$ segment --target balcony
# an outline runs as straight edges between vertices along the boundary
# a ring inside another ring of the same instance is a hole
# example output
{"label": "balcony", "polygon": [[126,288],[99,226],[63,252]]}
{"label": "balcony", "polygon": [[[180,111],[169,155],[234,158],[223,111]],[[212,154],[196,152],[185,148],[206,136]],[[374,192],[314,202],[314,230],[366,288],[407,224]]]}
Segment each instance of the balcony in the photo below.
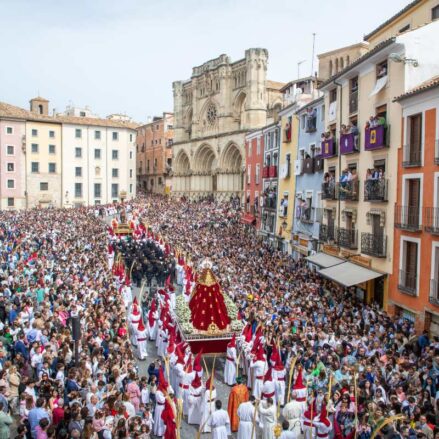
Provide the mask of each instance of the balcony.
{"label": "balcony", "polygon": [[277,166],[273,165],[271,166],[269,166],[268,175],[269,178],[276,178],[277,176]]}
{"label": "balcony", "polygon": [[334,241],[335,235],[335,230],[334,225],[322,224],[320,224],[319,233],[319,240],[323,242]]}
{"label": "balcony", "polygon": [[374,180],[370,179],[365,181],[364,194],[364,201],[380,202],[384,202],[388,200],[388,180],[386,179]]}
{"label": "balcony", "polygon": [[352,154],[358,152],[359,150],[358,146],[359,142],[359,134],[355,134],[351,133],[349,134],[344,134],[340,136],[340,154],[344,155],[348,154]]}
{"label": "balcony", "polygon": [[420,147],[416,147],[412,145],[404,145],[403,148],[403,157],[402,166],[405,167],[417,167],[422,166],[422,155]]}
{"label": "balcony", "polygon": [[304,208],[300,215],[300,220],[302,223],[311,224],[315,221],[313,220],[312,215],[312,209],[309,207],[305,207],[307,208]]}
{"label": "balcony", "polygon": [[312,133],[316,131],[316,127],[317,117],[315,116],[308,116],[307,114],[305,121],[305,132],[308,133]]}
{"label": "balcony", "polygon": [[277,207],[277,197],[265,197],[264,203],[264,207],[267,209],[276,209]]}
{"label": "balcony", "polygon": [[416,296],[417,284],[417,277],[416,273],[408,272],[409,271],[400,270],[399,273],[398,289],[403,292],[413,296]]}
{"label": "balcony", "polygon": [[349,249],[357,249],[358,247],[358,231],[354,229],[351,229],[339,228],[336,233],[337,243],[340,246]]}
{"label": "balcony", "polygon": [[324,158],[328,158],[333,157],[337,155],[336,146],[336,138],[332,137],[321,142],[321,152],[322,150],[321,157]]}
{"label": "balcony", "polygon": [[358,180],[354,181],[341,182],[336,184],[336,198],[342,201],[358,201],[359,197],[359,181]]}
{"label": "balcony", "polygon": [[352,114],[357,112],[358,110],[358,91],[354,91],[350,93],[349,98],[349,113]]}
{"label": "balcony", "polygon": [[385,127],[384,125],[380,125],[372,128],[365,128],[365,150],[367,151],[379,149],[389,146],[390,126]]}
{"label": "balcony", "polygon": [[322,191],[321,197],[322,199],[331,200],[336,200],[335,193],[335,184],[334,182],[331,182],[327,183],[322,183],[322,187],[321,185]]}
{"label": "balcony", "polygon": [[430,233],[435,234],[439,234],[439,208],[427,207],[426,207],[424,211],[424,230]]}
{"label": "balcony", "polygon": [[413,206],[395,206],[395,216],[394,223],[395,227],[401,229],[415,232],[421,230],[420,217],[420,211],[419,207]]}
{"label": "balcony", "polygon": [[371,256],[381,258],[386,258],[386,238],[383,234],[361,233],[361,253]]}
{"label": "balcony", "polygon": [[439,306],[439,283],[437,279],[431,279],[430,284],[430,292],[429,299],[430,303]]}
{"label": "balcony", "polygon": [[269,176],[269,166],[264,166],[262,170],[262,178],[268,178]]}

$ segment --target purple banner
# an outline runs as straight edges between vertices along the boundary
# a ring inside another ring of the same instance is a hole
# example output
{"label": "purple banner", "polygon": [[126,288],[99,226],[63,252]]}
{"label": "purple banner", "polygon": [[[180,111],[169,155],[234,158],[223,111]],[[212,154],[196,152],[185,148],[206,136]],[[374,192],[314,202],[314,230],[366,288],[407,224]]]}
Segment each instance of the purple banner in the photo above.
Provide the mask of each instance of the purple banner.
{"label": "purple banner", "polygon": [[321,150],[322,148],[321,157],[323,158],[327,158],[335,156],[335,142],[333,137],[322,142],[321,143]]}
{"label": "purple banner", "polygon": [[372,150],[381,148],[386,146],[386,129],[383,125],[379,125],[379,126],[367,129],[365,129],[365,150]]}
{"label": "purple banner", "polygon": [[353,153],[357,151],[355,138],[354,134],[345,134],[340,136],[340,154],[348,154]]}

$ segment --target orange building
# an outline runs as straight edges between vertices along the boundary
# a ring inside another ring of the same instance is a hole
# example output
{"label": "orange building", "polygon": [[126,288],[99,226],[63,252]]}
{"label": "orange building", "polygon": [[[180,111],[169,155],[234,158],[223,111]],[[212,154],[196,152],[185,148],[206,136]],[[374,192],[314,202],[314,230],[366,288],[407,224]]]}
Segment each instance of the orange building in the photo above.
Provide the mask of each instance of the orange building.
{"label": "orange building", "polygon": [[418,332],[426,329],[433,335],[439,335],[439,139],[439,76],[396,98],[402,109],[402,141],[398,153],[397,195],[395,209],[394,228],[393,273],[390,280],[389,305],[389,312],[399,314],[414,322]]}
{"label": "orange building", "polygon": [[170,193],[171,188],[172,168],[172,149],[174,133],[173,126],[173,113],[163,113],[162,117],[155,117],[148,123],[139,127],[137,131],[137,180],[138,188],[146,192],[151,192],[163,194]]}

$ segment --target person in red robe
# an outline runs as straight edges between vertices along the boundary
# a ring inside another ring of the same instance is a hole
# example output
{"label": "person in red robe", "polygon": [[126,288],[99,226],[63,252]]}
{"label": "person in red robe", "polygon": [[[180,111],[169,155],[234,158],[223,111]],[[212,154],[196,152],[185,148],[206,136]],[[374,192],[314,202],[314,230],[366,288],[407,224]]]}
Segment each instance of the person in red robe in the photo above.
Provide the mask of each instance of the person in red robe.
{"label": "person in red robe", "polygon": [[192,296],[189,302],[189,307],[191,311],[191,321],[195,329],[204,331],[215,330],[225,330],[229,324],[230,320],[220,286],[211,269],[207,266],[202,272],[198,279],[193,291]]}
{"label": "person in red robe", "polygon": [[237,383],[232,389],[229,396],[228,403],[228,412],[230,420],[231,426],[231,431],[234,432],[238,431],[239,423],[239,418],[237,414],[238,408],[240,404],[249,400],[249,393],[247,387],[243,382],[241,376],[236,378]]}
{"label": "person in red robe", "polygon": [[176,413],[175,402],[170,399],[172,398],[166,398],[165,407],[161,415],[161,419],[163,420],[165,426],[165,430],[163,438],[166,439],[177,439]]}

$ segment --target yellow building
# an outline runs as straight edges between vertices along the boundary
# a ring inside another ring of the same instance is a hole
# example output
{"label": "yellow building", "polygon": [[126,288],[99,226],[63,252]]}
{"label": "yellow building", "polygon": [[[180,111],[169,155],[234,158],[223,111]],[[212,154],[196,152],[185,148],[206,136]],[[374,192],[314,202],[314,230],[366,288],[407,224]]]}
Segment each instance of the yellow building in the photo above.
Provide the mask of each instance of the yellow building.
{"label": "yellow building", "polygon": [[26,160],[26,171],[25,188],[26,208],[39,207],[61,207],[62,183],[61,175],[62,151],[62,126],[60,122],[52,122],[48,116],[48,101],[40,97],[30,100],[31,112],[35,114],[35,120],[26,120],[26,148],[25,152]]}

